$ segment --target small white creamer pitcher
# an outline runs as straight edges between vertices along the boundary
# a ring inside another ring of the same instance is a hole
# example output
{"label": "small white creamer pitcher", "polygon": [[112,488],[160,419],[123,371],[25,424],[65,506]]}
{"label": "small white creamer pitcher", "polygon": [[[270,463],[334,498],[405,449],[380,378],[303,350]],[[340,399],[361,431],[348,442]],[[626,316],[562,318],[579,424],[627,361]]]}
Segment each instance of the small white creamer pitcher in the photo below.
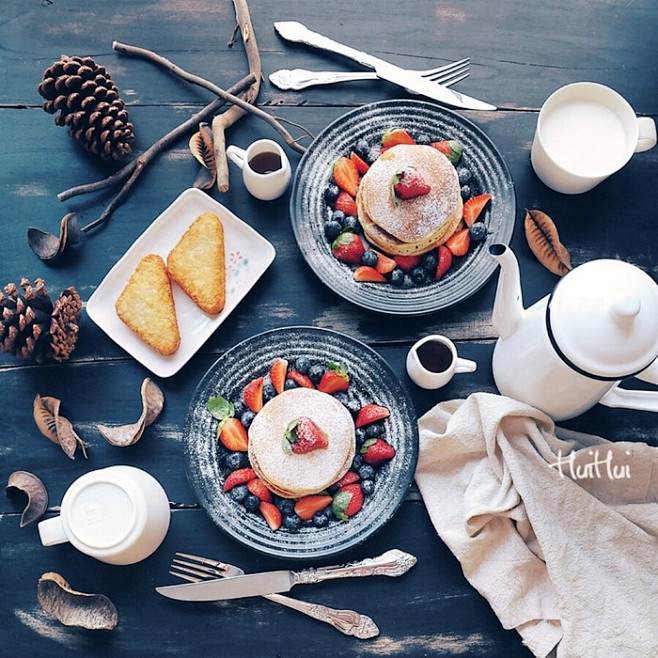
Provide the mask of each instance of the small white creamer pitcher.
{"label": "small white creamer pitcher", "polygon": [[459,373],[474,372],[478,365],[473,361],[459,357],[454,343],[444,335],[430,335],[421,339],[414,344],[407,354],[406,365],[407,372],[414,383],[422,388],[429,389],[437,389],[448,384],[454,375]]}

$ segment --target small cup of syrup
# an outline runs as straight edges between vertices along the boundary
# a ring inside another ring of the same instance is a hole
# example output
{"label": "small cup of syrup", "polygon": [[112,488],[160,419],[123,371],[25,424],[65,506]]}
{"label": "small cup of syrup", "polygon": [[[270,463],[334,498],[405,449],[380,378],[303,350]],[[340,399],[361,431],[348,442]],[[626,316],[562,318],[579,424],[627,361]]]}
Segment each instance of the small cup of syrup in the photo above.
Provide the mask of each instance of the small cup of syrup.
{"label": "small cup of syrup", "polygon": [[245,150],[233,145],[228,146],[226,152],[228,158],[242,170],[244,184],[249,193],[261,200],[272,200],[281,196],[287,188],[291,178],[291,167],[289,161],[280,145],[274,141],[267,139],[262,139],[254,142]]}
{"label": "small cup of syrup", "polygon": [[478,365],[473,361],[459,357],[454,343],[444,335],[429,335],[416,342],[409,351],[406,360],[406,369],[413,382],[422,388],[429,389],[437,389],[446,385],[455,374],[475,371]]}

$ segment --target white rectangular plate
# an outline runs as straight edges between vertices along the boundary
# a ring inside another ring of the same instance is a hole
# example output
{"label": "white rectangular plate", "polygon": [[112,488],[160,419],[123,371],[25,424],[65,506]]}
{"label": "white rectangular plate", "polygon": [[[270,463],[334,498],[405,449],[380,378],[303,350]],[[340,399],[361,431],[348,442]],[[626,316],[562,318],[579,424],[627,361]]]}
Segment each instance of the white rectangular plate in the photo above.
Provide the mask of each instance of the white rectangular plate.
{"label": "white rectangular plate", "polygon": [[[158,216],[109,272],[92,295],[86,305],[87,315],[111,338],[139,362],[160,377],[170,377],[183,367],[234,309],[267,269],[276,256],[274,247],[251,227],[200,189],[191,188],[186,190],[166,209]],[[166,261],[168,254],[194,220],[203,212],[213,212],[219,217],[224,227],[226,268],[226,305],[220,314],[210,315],[200,310],[176,283],[172,286],[182,343],[176,353],[170,356],[163,356],[147,345],[119,319],[115,309],[115,303],[141,259],[148,254],[158,254]]]}

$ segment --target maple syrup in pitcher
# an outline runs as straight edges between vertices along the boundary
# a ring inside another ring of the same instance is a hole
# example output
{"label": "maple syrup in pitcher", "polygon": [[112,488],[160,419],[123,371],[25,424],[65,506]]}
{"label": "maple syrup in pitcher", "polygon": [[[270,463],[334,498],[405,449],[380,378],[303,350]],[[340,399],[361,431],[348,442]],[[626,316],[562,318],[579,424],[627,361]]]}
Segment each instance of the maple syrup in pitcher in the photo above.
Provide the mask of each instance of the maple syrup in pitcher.
{"label": "maple syrup in pitcher", "polygon": [[282,163],[280,155],[277,153],[269,151],[265,151],[257,154],[249,160],[249,167],[255,172],[263,175],[277,171],[281,169]]}
{"label": "maple syrup in pitcher", "polygon": [[421,365],[427,370],[431,372],[438,373],[444,372],[450,368],[453,360],[453,355],[448,345],[442,342],[431,340],[420,345],[417,350],[417,355]]}

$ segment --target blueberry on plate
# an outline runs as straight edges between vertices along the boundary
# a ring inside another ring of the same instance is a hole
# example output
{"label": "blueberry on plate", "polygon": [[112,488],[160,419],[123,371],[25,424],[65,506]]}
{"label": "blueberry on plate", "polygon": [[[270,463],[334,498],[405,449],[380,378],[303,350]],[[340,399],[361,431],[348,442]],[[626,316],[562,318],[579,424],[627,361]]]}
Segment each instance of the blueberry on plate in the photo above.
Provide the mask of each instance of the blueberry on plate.
{"label": "blueberry on plate", "polygon": [[463,200],[464,199],[465,200],[471,197],[471,187],[468,185],[464,185],[460,188],[460,192]]}
{"label": "blueberry on plate", "polygon": [[324,228],[325,237],[331,242],[333,242],[343,230],[341,223],[332,219],[331,219],[325,223]]}
{"label": "blueberry on plate", "polygon": [[296,514],[287,514],[283,516],[282,524],[284,528],[291,532],[295,532],[298,531],[302,524],[301,518]]}
{"label": "blueberry on plate", "polygon": [[266,402],[270,400],[276,396],[276,390],[268,374],[264,379],[263,388],[263,400]]}
{"label": "blueberry on plate", "polygon": [[224,456],[223,462],[225,467],[228,471],[232,471],[247,467],[248,465],[248,459],[246,453],[242,452],[230,452]]}
{"label": "blueberry on plate", "polygon": [[393,286],[397,287],[401,287],[404,282],[405,276],[404,272],[400,269],[396,267],[391,273],[389,277],[389,281]]}
{"label": "blueberry on plate", "polygon": [[310,365],[307,374],[308,376],[315,385],[319,384],[320,380],[325,372],[325,366],[317,363]]}
{"label": "blueberry on plate", "polygon": [[436,249],[426,253],[421,257],[421,265],[425,270],[433,275],[436,271],[438,260],[438,255]]}
{"label": "blueberry on plate", "polygon": [[363,494],[366,496],[372,495],[374,493],[375,487],[374,481],[371,479],[365,479],[367,480],[362,480],[360,484]]}
{"label": "blueberry on plate", "polygon": [[234,502],[243,503],[246,499],[249,494],[250,495],[246,485],[239,485],[230,490],[229,495]]}
{"label": "blueberry on plate", "polygon": [[281,498],[275,503],[283,515],[290,515],[294,513],[294,501],[291,499],[285,498]]}
{"label": "blueberry on plate", "polygon": [[381,437],[384,432],[384,428],[382,424],[378,422],[369,424],[365,429],[366,436],[369,438]]}
{"label": "blueberry on plate", "polygon": [[246,405],[245,404],[242,400],[237,400],[233,403],[234,407],[234,415],[239,418],[247,409]]}
{"label": "blueberry on plate", "polygon": [[423,266],[417,266],[411,271],[410,275],[412,280],[414,284],[418,286],[422,285],[426,283],[427,277],[427,272]]}
{"label": "blueberry on plate", "polygon": [[291,379],[287,378],[285,381],[284,386],[284,390],[291,390],[300,386],[299,385],[298,383]]}
{"label": "blueberry on plate", "polygon": [[356,143],[353,150],[357,155],[363,159],[367,159],[368,153],[370,151],[371,147],[367,140],[364,138],[360,138]]}
{"label": "blueberry on plate", "polygon": [[298,372],[302,374],[307,374],[309,369],[311,365],[311,360],[305,356],[301,356],[294,360],[294,369]]}
{"label": "blueberry on plate", "polygon": [[324,198],[327,204],[333,205],[340,193],[340,189],[335,183],[331,183],[324,189]]}
{"label": "blueberry on plate", "polygon": [[247,510],[251,512],[255,512],[259,510],[261,500],[256,496],[250,493],[244,500],[244,505]]}
{"label": "blueberry on plate", "polygon": [[248,408],[240,417],[240,421],[247,430],[255,417],[255,413]]}
{"label": "blueberry on plate", "polygon": [[344,230],[350,231],[358,233],[360,229],[360,224],[357,218],[351,215],[348,215],[343,218],[342,225]]}
{"label": "blueberry on plate", "polygon": [[482,222],[475,222],[470,228],[469,232],[471,239],[477,242],[484,240],[487,236],[488,232],[486,225]]}
{"label": "blueberry on plate", "polygon": [[328,511],[327,509],[321,510],[315,513],[312,518],[312,522],[314,526],[319,527],[324,527],[328,525],[330,520],[330,516]]}
{"label": "blueberry on plate", "polygon": [[464,185],[471,179],[472,175],[471,171],[467,167],[461,166],[457,168],[457,172],[460,185]]}
{"label": "blueberry on plate", "polygon": [[374,267],[377,265],[378,259],[377,253],[373,250],[369,249],[364,252],[361,258],[361,263],[367,266]]}
{"label": "blueberry on plate", "polygon": [[369,480],[373,479],[375,475],[375,471],[374,467],[368,464],[363,464],[358,471],[359,477],[363,480]]}
{"label": "blueberry on plate", "polygon": [[432,138],[426,133],[420,133],[415,137],[416,144],[423,145],[430,145],[432,142]]}
{"label": "blueberry on plate", "polygon": [[355,435],[357,446],[359,446],[363,444],[368,437],[367,437],[365,428],[361,427],[355,430]]}

